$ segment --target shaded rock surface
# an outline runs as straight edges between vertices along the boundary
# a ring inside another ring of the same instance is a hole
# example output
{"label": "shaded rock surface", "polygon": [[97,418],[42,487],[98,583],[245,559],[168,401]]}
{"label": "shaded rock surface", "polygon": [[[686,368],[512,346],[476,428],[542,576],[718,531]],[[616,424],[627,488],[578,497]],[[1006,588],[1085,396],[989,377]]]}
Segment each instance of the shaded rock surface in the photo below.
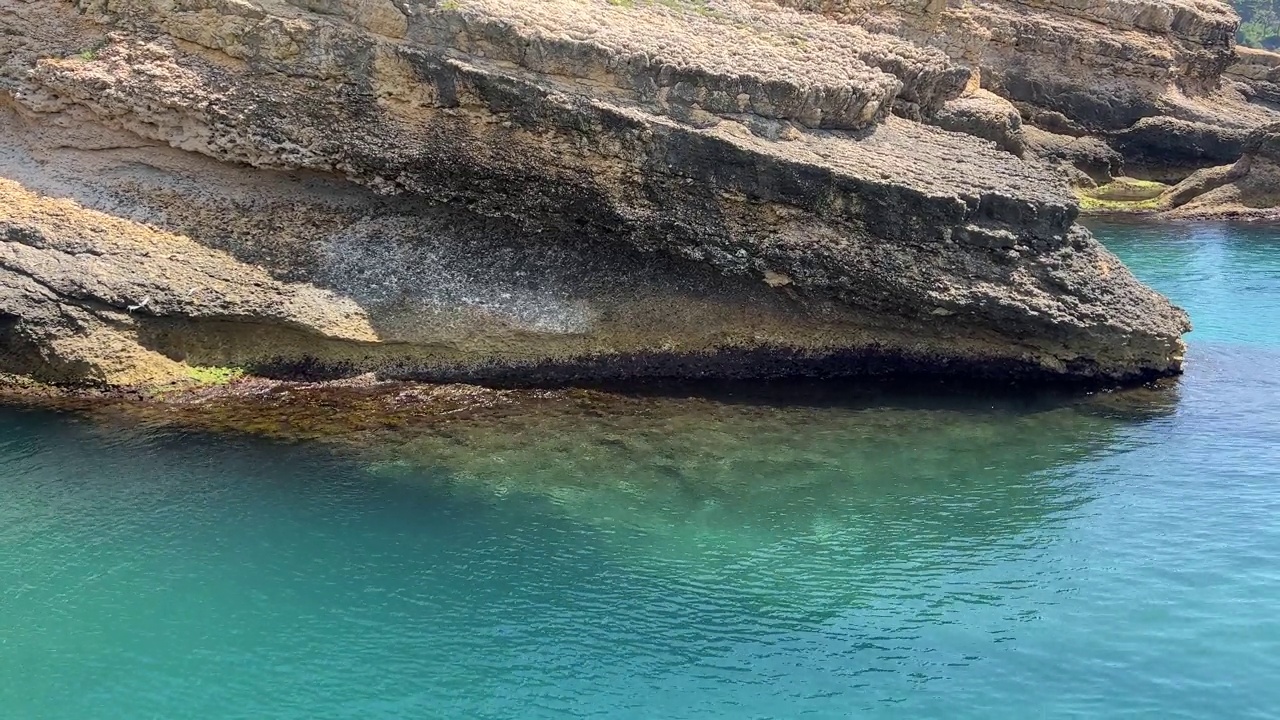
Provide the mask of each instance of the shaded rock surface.
{"label": "shaded rock surface", "polygon": [[1169,210],[1170,215],[1182,217],[1209,217],[1280,221],[1280,122],[1254,130],[1244,140],[1242,157],[1234,163],[1198,171],[1164,193],[1160,199],[1163,207]]}
{"label": "shaded rock surface", "polygon": [[[1228,5],[1211,0],[1073,1],[1061,0],[952,0],[948,2],[915,2],[911,0],[785,0],[786,5],[937,48],[978,75],[982,87],[1017,106],[1026,126],[1021,147],[1065,170],[1072,182],[1104,183],[1121,174],[1174,183],[1199,170],[1239,159],[1243,137],[1252,129],[1277,120],[1276,91],[1280,55],[1233,46],[1239,19]],[[1091,136],[1111,147],[1118,157],[1108,160],[1098,148],[1056,138]],[[1007,124],[997,118],[977,135],[994,139]],[[966,126],[944,113],[953,128]],[[1031,129],[1050,134],[1032,137]]]}
{"label": "shaded rock surface", "polygon": [[[56,381],[135,385],[181,375],[187,364],[244,366],[265,374],[329,377],[374,372],[384,377],[439,380],[576,381],[610,378],[926,373],[1010,379],[1128,382],[1179,370],[1186,315],[1139,282],[1081,227],[1066,182],[1048,164],[1015,156],[1024,138],[1009,101],[965,88],[975,73],[949,52],[825,15],[757,1],[616,3],[604,0],[405,2],[377,1],[84,0],[78,3],[0,1],[0,279],[0,344],[5,368]],[[1225,59],[1189,47],[1219,32],[1213,11],[1168,18],[1146,9],[1125,21],[1187,36],[1186,71],[1209,73]]]}
{"label": "shaded rock surface", "polygon": [[1075,186],[1107,183],[1123,172],[1124,157],[1102,139],[1085,134],[1079,136],[1049,132],[1034,126],[1025,126],[1023,132],[1025,148],[1034,156],[1056,165],[1064,170]]}
{"label": "shaded rock surface", "polygon": [[1123,157],[1127,170],[1160,182],[1177,181],[1186,177],[1197,169],[1233,161],[1241,157],[1249,130],[1240,128],[1226,128],[1211,124],[1187,121],[1165,116],[1142,118],[1132,126],[1111,136],[1111,144]]}
{"label": "shaded rock surface", "polygon": [[1238,60],[1227,69],[1226,77],[1242,86],[1245,95],[1280,108],[1280,53],[1244,47],[1238,47]]}

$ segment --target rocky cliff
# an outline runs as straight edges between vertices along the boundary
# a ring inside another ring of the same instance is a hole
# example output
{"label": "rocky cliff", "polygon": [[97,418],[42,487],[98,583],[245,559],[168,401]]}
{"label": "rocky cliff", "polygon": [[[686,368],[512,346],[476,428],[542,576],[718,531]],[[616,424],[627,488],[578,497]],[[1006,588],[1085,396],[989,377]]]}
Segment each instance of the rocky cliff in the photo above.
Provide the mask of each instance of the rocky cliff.
{"label": "rocky cliff", "polygon": [[1250,99],[1256,100],[1266,104],[1273,109],[1280,109],[1280,53],[1256,49],[1239,47],[1237,60],[1227,69],[1226,78],[1236,84],[1240,92]]}
{"label": "rocky cliff", "polygon": [[917,2],[913,0],[784,0],[787,4],[934,47],[981,75],[981,85],[1018,113],[1028,127],[1023,144],[1044,159],[1077,168],[1099,182],[1124,172],[1148,179],[1177,182],[1196,170],[1239,159],[1243,137],[1254,128],[1280,119],[1269,100],[1272,89],[1268,72],[1278,55],[1233,46],[1239,19],[1228,5],[1210,0],[953,0],[949,2]]}
{"label": "rocky cliff", "polygon": [[[328,377],[370,372],[394,378],[553,381],[648,377],[751,377],[796,374],[922,373],[1010,379],[1130,382],[1179,371],[1186,315],[1140,283],[1082,228],[1064,176],[1022,148],[1024,118],[1060,117],[1058,130],[1116,128],[1161,108],[1164,89],[1201,92],[1229,65],[1231,20],[1216,3],[968,4],[877,19],[846,5],[748,0],[441,0],[0,0],[0,366],[50,381],[148,385],[183,376],[191,365],[239,366],[264,374]],[[1023,67],[1065,42],[1083,68],[1115,61],[1111,35],[1081,39],[1079,29],[1100,11],[1108,32],[1150,35],[1149,52],[1105,98],[1062,100],[1063,87]],[[998,49],[1048,18],[1058,24],[1059,45]],[[972,11],[947,37],[926,35],[929,15]],[[981,39],[965,33],[989,22]]]}
{"label": "rocky cliff", "polygon": [[1252,131],[1242,143],[1242,156],[1233,164],[1199,170],[1162,194],[1158,200],[1162,209],[1172,216],[1198,218],[1208,216],[1242,219],[1275,219],[1280,205],[1280,122]]}
{"label": "rocky cliff", "polygon": [[1235,58],[1232,41],[1239,19],[1227,5],[1208,0],[965,0],[919,2],[914,0],[783,0],[790,5],[902,37],[944,51],[950,58],[982,72],[982,84],[1025,110],[1032,119],[1072,130],[1120,130],[1150,115],[1198,112],[1181,108],[1178,94],[1197,95],[1218,89],[1218,79]]}

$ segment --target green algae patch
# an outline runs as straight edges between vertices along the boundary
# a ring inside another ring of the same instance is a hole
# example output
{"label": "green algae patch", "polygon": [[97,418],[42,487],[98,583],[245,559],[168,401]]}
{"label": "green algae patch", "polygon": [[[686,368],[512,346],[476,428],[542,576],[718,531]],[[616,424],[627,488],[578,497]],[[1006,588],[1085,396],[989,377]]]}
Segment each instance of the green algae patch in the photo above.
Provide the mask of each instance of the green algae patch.
{"label": "green algae patch", "polygon": [[201,385],[224,385],[243,378],[246,374],[244,368],[234,367],[204,366],[190,366],[187,371],[188,377]]}
{"label": "green algae patch", "polygon": [[1158,198],[1139,201],[1125,201],[1105,200],[1091,197],[1082,193],[1078,197],[1080,207],[1083,212],[1149,212],[1161,209]]}
{"label": "green algae patch", "polygon": [[1137,212],[1147,212],[1161,209],[1160,199],[1170,186],[1163,183],[1124,177],[1120,177],[1105,185],[1094,188],[1077,188],[1076,192],[1081,210],[1086,213]]}
{"label": "green algae patch", "polygon": [[134,393],[152,399],[161,400],[177,395],[228,386],[245,380],[250,377],[243,368],[232,366],[212,366],[192,365],[185,367],[185,374],[169,382],[121,389],[126,394]]}

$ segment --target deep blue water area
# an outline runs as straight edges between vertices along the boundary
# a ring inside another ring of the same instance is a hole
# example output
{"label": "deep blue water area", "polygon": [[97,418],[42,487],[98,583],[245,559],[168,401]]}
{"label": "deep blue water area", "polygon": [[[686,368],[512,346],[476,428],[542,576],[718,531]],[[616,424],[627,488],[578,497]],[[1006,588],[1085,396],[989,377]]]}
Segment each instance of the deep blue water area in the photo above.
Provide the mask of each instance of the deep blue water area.
{"label": "deep blue water area", "polygon": [[285,718],[1274,718],[1280,716],[1280,229],[1247,226],[1099,224],[1094,231],[1142,278],[1188,309],[1194,321],[1186,375],[1172,390],[1079,402],[869,396],[853,402],[760,404],[660,397],[632,401],[632,412],[517,415],[410,437],[354,455],[308,445],[135,427],[43,412],[0,409],[0,719]]}

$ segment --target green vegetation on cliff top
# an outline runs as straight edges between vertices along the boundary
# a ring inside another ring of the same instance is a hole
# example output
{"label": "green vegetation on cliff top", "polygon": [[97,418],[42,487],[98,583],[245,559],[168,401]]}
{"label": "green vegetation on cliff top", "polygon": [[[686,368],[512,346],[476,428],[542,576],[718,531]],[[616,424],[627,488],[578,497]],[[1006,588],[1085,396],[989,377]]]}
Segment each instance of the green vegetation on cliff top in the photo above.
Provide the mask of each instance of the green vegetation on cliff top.
{"label": "green vegetation on cliff top", "polygon": [[1231,4],[1241,16],[1242,23],[1237,34],[1237,42],[1242,45],[1271,50],[1280,50],[1280,0],[1231,0]]}

